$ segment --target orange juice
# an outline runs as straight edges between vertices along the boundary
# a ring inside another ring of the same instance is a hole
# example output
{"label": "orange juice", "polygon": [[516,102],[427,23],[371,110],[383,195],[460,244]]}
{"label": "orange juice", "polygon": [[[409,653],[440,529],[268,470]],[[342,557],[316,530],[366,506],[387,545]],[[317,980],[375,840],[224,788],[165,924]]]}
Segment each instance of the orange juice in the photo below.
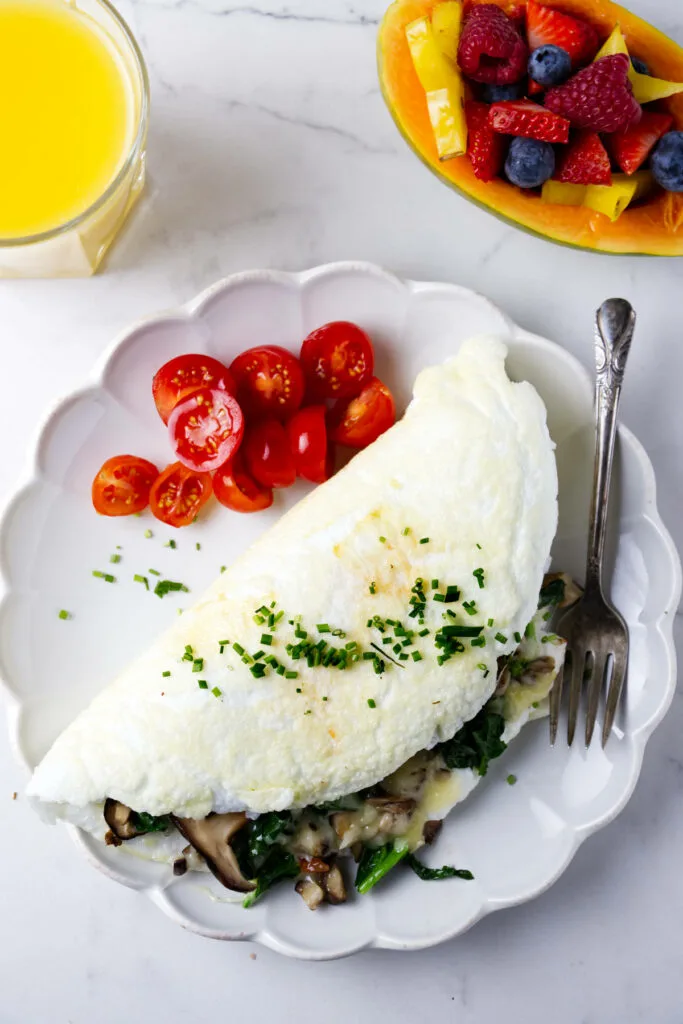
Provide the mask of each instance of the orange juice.
{"label": "orange juice", "polygon": [[0,0],[0,239],[11,240],[49,231],[84,213],[103,195],[122,167],[131,148],[136,126],[132,90],[121,55],[106,32],[88,15],[62,0]]}

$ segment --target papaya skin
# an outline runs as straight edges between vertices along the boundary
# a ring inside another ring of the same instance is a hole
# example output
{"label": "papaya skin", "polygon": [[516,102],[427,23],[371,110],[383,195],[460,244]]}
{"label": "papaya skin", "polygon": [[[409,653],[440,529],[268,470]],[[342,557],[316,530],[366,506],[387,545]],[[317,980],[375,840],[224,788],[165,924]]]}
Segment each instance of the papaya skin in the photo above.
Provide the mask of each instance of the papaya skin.
{"label": "papaya skin", "polygon": [[[485,184],[474,177],[468,156],[439,161],[427,111],[425,96],[413,68],[405,36],[405,27],[412,21],[430,14],[440,0],[395,0],[386,13],[379,30],[378,43],[379,78],[385,101],[402,135],[421,160],[450,187],[497,217],[542,238],[561,244],[609,254],[683,256],[683,194],[660,192],[649,199],[627,210],[614,223],[602,214],[588,209],[544,203],[539,194],[526,192],[500,179]],[[683,48],[645,21],[610,0],[543,0],[546,5],[591,22],[599,32],[601,45],[619,22],[631,54],[645,61],[655,77],[673,81],[683,81]],[[665,101],[666,108],[674,117],[674,129],[683,130],[683,95],[676,95]],[[505,0],[493,0],[504,9],[511,5]]]}

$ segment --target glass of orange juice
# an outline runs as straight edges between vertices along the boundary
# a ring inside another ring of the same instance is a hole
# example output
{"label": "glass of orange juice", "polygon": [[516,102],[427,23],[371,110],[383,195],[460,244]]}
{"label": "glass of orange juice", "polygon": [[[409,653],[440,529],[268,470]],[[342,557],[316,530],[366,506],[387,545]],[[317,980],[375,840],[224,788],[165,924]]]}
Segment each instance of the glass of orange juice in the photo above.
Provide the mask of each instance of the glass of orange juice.
{"label": "glass of orange juice", "polygon": [[0,277],[48,277],[89,275],[97,268],[143,188],[150,89],[143,57],[126,23],[106,0],[0,0]]}

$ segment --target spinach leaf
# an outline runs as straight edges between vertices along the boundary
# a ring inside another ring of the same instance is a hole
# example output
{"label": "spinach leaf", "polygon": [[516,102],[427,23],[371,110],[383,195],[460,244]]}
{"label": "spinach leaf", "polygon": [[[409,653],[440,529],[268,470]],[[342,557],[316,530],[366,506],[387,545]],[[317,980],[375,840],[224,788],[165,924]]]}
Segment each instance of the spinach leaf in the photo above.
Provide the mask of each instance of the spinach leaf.
{"label": "spinach leaf", "polygon": [[557,578],[546,585],[540,590],[538,607],[541,608],[548,606],[557,606],[564,600],[565,594],[565,584],[563,579]]}
{"label": "spinach leaf", "polygon": [[466,880],[473,880],[474,877],[471,871],[464,869],[459,869],[449,866],[444,866],[438,869],[432,869],[425,866],[412,854],[408,854],[406,861],[407,864],[421,880],[439,880],[447,878],[456,877]]}
{"label": "spinach leaf", "polygon": [[170,817],[167,815],[156,816],[143,812],[133,812],[132,816],[134,827],[140,832],[148,833],[165,831],[170,828],[171,824]]}
{"label": "spinach leaf", "polygon": [[355,810],[359,808],[361,802],[358,796],[354,794],[346,796],[314,806],[313,811],[322,815],[326,815],[336,811],[347,810]]}
{"label": "spinach leaf", "polygon": [[398,863],[408,854],[408,846],[395,843],[388,843],[378,848],[364,847],[357,869],[355,885],[359,893],[363,894],[367,892],[378,882]]}
{"label": "spinach leaf", "polygon": [[452,739],[441,744],[437,748],[440,752],[448,769],[472,768],[476,770],[481,777],[487,773],[489,762],[502,754],[508,745],[500,739],[505,727],[505,721],[502,715],[491,709],[490,704],[484,706],[476,716],[464,725]]}
{"label": "spinach leaf", "polygon": [[286,812],[269,812],[261,815],[252,822],[249,837],[249,853],[255,861],[267,854],[270,848],[291,825],[291,813]]}
{"label": "spinach leaf", "polygon": [[279,845],[271,848],[258,873],[256,880],[256,888],[245,897],[242,905],[246,908],[251,907],[265,892],[282,879],[296,877],[300,872],[299,864],[294,856]]}

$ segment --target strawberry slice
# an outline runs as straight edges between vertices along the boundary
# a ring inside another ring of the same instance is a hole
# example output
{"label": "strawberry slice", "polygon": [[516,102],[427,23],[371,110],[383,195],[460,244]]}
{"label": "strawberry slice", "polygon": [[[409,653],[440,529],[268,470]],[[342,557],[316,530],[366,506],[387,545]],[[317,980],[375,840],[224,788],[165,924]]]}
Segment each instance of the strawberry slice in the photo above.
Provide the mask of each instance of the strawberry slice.
{"label": "strawberry slice", "polygon": [[559,157],[554,177],[561,182],[582,185],[612,185],[611,167],[609,156],[597,133],[590,131],[578,132],[575,139],[562,153]]}
{"label": "strawberry slice", "polygon": [[632,174],[640,168],[657,142],[671,127],[673,123],[673,117],[668,114],[647,111],[643,111],[642,118],[637,125],[615,133],[610,136],[609,143],[611,153],[619,167],[627,174]]}
{"label": "strawberry slice", "polygon": [[530,138],[551,143],[567,143],[569,136],[569,120],[529,100],[518,101],[503,101],[492,104],[489,109],[489,123],[495,132]]}
{"label": "strawberry slice", "polygon": [[599,39],[596,30],[587,22],[564,13],[554,8],[543,6],[535,0],[527,0],[527,38],[531,52],[541,45],[550,44],[559,46],[568,52],[575,67],[588,63],[595,57],[599,47]]}
{"label": "strawberry slice", "polygon": [[468,133],[468,148],[467,152],[473,168],[474,175],[480,180],[488,183],[501,173],[505,158],[506,141],[502,135],[495,132],[489,124],[489,105],[482,102],[474,101],[468,101],[465,105],[465,111]]}

